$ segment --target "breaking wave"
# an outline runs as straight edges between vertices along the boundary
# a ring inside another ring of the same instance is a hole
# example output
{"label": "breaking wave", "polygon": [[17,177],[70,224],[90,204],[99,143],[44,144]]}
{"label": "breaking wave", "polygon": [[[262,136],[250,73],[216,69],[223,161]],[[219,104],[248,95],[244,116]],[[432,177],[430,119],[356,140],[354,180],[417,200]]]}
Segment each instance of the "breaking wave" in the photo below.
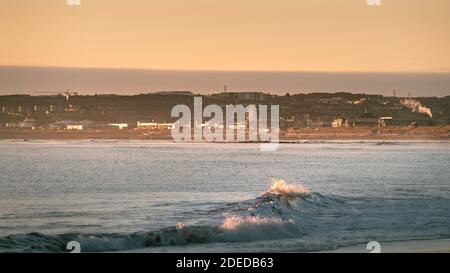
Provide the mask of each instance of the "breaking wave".
{"label": "breaking wave", "polygon": [[69,241],[76,241],[80,243],[83,252],[123,251],[151,247],[196,244],[215,242],[241,242],[300,237],[307,233],[309,229],[314,228],[311,216],[324,213],[329,209],[345,202],[341,198],[330,196],[323,196],[317,193],[311,193],[305,186],[289,184],[282,180],[274,179],[269,189],[256,199],[231,204],[227,204],[227,208],[223,213],[223,221],[214,225],[188,225],[181,223],[154,231],[125,234],[114,233],[46,235],[38,233],[34,233],[6,236],[0,238],[0,252],[67,252],[66,246]]}

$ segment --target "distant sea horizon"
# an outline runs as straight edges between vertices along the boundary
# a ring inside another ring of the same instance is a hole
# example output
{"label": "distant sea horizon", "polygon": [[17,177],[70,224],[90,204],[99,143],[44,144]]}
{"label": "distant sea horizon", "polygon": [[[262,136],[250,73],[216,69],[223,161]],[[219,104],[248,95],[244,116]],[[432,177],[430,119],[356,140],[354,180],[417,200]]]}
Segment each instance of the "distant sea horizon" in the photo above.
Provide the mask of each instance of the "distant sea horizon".
{"label": "distant sea horizon", "polygon": [[387,96],[395,95],[399,97],[442,97],[450,95],[450,73],[446,72],[331,72],[305,71],[229,71],[183,70],[138,69],[130,68],[78,68],[23,66],[0,66],[0,95],[26,94],[33,95],[42,95],[61,92],[68,89],[83,95],[105,94],[132,95],[162,91],[190,91],[194,93],[203,95],[223,92],[226,84],[228,92],[260,92],[278,95],[322,92],[326,93],[345,92],[354,93],[377,94]]}

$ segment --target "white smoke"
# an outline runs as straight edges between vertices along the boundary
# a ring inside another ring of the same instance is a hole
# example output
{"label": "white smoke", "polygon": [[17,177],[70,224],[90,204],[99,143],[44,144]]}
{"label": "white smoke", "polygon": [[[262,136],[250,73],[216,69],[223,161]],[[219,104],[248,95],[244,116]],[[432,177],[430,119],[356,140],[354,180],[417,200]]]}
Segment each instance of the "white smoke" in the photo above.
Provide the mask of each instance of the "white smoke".
{"label": "white smoke", "polygon": [[410,109],[411,109],[412,112],[415,112],[428,115],[431,119],[432,117],[432,113],[431,109],[422,105],[418,100],[412,99],[404,99],[399,102],[402,104],[402,105]]}

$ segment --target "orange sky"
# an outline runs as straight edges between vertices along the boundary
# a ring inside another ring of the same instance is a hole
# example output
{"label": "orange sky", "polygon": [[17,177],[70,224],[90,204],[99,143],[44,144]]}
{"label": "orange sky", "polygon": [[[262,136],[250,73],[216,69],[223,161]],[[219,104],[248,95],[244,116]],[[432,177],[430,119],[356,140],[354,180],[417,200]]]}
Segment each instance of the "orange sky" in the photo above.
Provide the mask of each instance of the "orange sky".
{"label": "orange sky", "polygon": [[139,68],[197,70],[259,70],[282,71],[363,71],[450,72],[450,0],[382,0],[381,7],[369,7],[365,0],[134,0],[82,0],[81,7],[69,7],[64,0],[0,0],[0,65],[19,66],[97,67],[108,68]]}

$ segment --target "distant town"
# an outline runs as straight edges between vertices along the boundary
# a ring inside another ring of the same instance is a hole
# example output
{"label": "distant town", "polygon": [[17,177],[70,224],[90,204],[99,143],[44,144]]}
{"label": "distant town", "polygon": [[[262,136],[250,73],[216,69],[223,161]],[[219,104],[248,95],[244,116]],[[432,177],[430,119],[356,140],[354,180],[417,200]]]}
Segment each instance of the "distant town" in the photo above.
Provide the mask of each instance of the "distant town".
{"label": "distant town", "polygon": [[[56,94],[38,96],[26,95],[14,95],[0,96],[0,127],[2,132],[31,130],[42,131],[81,131],[85,130],[96,131],[136,131],[143,130],[142,135],[171,130],[175,118],[171,117],[171,108],[178,104],[192,105],[195,94],[189,91],[166,91],[128,96],[118,95],[79,95],[74,92],[67,91]],[[280,129],[285,132],[296,132],[294,130],[328,128],[369,128],[433,126],[450,126],[450,96],[442,97],[401,98],[394,96],[390,96],[344,93],[320,93],[275,95],[259,92],[224,92],[210,95],[202,95],[203,105],[216,104],[222,107],[232,104],[280,105]]]}

